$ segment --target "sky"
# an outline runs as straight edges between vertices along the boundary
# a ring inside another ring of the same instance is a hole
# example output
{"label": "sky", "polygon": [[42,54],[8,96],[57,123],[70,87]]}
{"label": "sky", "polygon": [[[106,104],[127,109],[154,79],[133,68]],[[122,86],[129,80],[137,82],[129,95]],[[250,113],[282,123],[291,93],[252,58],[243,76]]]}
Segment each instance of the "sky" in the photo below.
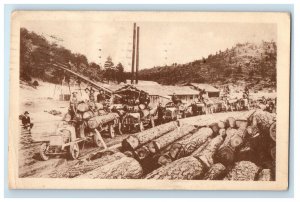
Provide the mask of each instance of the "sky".
{"label": "sky", "polygon": [[[275,24],[249,23],[225,23],[181,22],[141,22],[135,21],[140,28],[140,52],[139,69],[151,68],[154,66],[168,65],[174,63],[185,63],[206,57],[210,54],[214,54],[218,51],[233,47],[235,44],[247,42],[259,43],[263,40],[268,41],[272,40],[276,42],[277,32]],[[50,41],[55,42],[75,53],[85,54],[90,62],[94,62],[103,66],[107,57],[111,56],[114,63],[122,63],[126,71],[130,71],[131,67],[133,28],[133,22],[120,22],[86,21],[23,21],[21,26],[44,36]],[[54,36],[62,40],[56,40],[49,36]]]}

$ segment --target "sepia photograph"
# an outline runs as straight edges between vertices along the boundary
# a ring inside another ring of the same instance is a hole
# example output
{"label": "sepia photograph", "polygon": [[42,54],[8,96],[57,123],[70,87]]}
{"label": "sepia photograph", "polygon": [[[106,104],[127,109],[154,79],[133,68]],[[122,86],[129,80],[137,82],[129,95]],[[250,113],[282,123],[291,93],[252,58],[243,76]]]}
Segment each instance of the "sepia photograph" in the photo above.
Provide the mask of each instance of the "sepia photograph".
{"label": "sepia photograph", "polygon": [[60,189],[165,189],[207,190],[286,190],[288,186],[290,43],[290,13],[202,12],[141,12],[83,11],[15,11],[11,17],[9,140],[9,188],[41,189],[45,188]]}

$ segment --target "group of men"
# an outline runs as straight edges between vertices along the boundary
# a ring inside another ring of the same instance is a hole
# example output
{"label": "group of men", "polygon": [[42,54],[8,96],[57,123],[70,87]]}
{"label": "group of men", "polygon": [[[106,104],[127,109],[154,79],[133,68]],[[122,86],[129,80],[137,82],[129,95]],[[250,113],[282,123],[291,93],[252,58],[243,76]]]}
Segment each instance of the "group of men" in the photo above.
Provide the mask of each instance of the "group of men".
{"label": "group of men", "polygon": [[82,96],[81,94],[81,98],[78,98],[77,94],[78,94],[77,92],[73,92],[71,97],[70,100],[69,112],[73,118],[77,110],[77,105],[82,102],[87,103],[92,111],[96,110],[97,106],[96,107],[96,103],[102,104],[103,107],[106,101],[106,96],[102,90],[99,90],[99,92],[96,99],[95,98],[95,90],[91,88],[87,88],[86,87],[85,92]]}

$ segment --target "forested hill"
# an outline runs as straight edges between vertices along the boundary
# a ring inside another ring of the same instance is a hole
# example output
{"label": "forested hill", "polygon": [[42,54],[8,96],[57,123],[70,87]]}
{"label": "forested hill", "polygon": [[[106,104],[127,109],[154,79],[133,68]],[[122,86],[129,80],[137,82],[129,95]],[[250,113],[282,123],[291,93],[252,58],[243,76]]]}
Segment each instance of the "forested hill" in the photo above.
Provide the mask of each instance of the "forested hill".
{"label": "forested hill", "polygon": [[170,66],[160,66],[149,69],[140,70],[140,79],[157,81],[162,84],[176,84],[188,82],[196,82],[219,83],[223,84],[228,83],[235,83],[236,81],[257,82],[262,79],[269,81],[276,81],[276,68],[277,48],[275,42],[265,42],[263,41],[259,44],[254,44],[250,43],[238,44],[230,49],[222,51],[221,50],[204,58],[185,64],[174,64]]}
{"label": "forested hill", "polygon": [[49,36],[55,40],[46,39],[45,37],[34,32],[29,31],[24,28],[20,28],[20,80],[31,81],[32,78],[38,78],[48,82],[57,83],[61,83],[62,79],[68,79],[69,75],[65,74],[60,70],[53,68],[52,63],[61,63],[69,65],[73,70],[95,81],[109,81],[122,82],[126,80],[123,65],[120,63],[114,64],[112,58],[108,57],[103,67],[93,62],[89,62],[86,56],[82,54],[72,52],[68,49],[54,42],[57,38],[54,36]]}

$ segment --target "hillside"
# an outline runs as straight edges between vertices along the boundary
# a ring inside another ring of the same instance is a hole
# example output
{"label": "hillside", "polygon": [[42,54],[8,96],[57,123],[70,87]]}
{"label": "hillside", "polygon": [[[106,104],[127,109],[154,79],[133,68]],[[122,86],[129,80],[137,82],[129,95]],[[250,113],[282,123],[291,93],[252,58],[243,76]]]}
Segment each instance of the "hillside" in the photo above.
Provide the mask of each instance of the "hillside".
{"label": "hillside", "polygon": [[146,80],[151,80],[156,81],[162,84],[178,84],[188,82],[200,82],[224,84],[229,83],[235,83],[238,81],[244,81],[248,83],[257,83],[261,81],[264,81],[274,86],[276,85],[276,66],[277,48],[275,42],[266,42],[262,41],[261,44],[256,45],[251,43],[238,44],[230,49],[218,52],[213,55],[209,55],[208,57],[185,64],[177,64],[175,63],[171,66],[162,66],[141,70],[139,74],[141,79]]}
{"label": "hillside", "polygon": [[125,77],[123,65],[119,63],[114,64],[111,57],[108,57],[104,67],[101,67],[100,65],[93,62],[89,62],[86,56],[79,53],[75,53],[68,49],[54,42],[49,41],[45,36],[29,31],[25,28],[20,28],[20,79],[29,82],[34,78],[53,83],[61,83],[63,79],[70,80],[70,75],[64,74],[64,72],[53,68],[53,63],[62,63],[69,66],[74,71],[92,80],[105,82],[110,81],[115,81],[119,83],[125,81]]}

